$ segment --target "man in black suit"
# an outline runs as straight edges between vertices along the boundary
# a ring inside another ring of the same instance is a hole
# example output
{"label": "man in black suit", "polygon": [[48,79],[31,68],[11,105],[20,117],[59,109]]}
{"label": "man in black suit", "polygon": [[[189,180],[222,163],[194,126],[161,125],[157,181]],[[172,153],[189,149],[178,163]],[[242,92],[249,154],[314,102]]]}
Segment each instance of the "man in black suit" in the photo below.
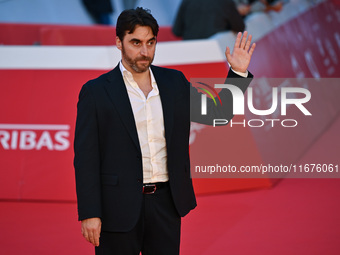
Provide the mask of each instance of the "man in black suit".
{"label": "man in black suit", "polygon": [[[79,219],[82,223],[82,233],[87,240],[96,246],[96,254],[140,254],[179,254],[181,217],[197,206],[190,176],[189,147],[190,119],[190,105],[196,100],[190,100],[190,90],[194,90],[181,72],[151,65],[155,52],[158,24],[149,12],[140,7],[133,10],[124,10],[118,18],[116,29],[116,44],[122,55],[122,60],[115,69],[85,84],[82,88],[79,95],[74,147],[75,153],[74,165],[75,169]],[[233,70],[229,72],[228,77],[239,77],[235,72],[246,76],[250,59],[255,46],[250,47],[251,36],[238,34],[232,55],[227,47],[226,56]],[[244,91],[248,84],[241,86]]]}

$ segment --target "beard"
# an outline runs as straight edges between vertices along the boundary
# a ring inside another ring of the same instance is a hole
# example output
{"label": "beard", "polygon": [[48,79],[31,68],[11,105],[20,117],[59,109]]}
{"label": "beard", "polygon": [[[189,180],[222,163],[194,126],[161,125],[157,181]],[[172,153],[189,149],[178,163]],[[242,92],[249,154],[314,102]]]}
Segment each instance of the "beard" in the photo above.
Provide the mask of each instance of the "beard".
{"label": "beard", "polygon": [[[134,59],[131,58],[127,55],[125,50],[123,46],[122,47],[122,56],[123,58],[126,62],[135,72],[140,73],[146,72],[149,68],[152,62],[153,62],[154,56],[151,57],[141,56]],[[146,64],[141,64],[137,62],[139,61],[148,61],[148,63]]]}

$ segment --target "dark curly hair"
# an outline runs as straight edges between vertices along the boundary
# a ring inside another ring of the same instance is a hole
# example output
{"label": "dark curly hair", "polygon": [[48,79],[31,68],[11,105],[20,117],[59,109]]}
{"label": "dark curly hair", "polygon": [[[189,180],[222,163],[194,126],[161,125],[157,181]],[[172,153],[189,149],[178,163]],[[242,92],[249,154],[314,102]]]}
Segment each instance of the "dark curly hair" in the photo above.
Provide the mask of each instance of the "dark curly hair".
{"label": "dark curly hair", "polygon": [[154,36],[157,36],[159,29],[159,28],[158,24],[156,20],[151,14],[150,10],[146,9],[144,9],[141,7],[137,7],[136,9],[132,9],[124,10],[119,16],[117,20],[116,29],[116,37],[117,35],[122,42],[127,30],[129,34],[133,33],[137,25],[142,26],[146,26],[150,27],[152,31]]}

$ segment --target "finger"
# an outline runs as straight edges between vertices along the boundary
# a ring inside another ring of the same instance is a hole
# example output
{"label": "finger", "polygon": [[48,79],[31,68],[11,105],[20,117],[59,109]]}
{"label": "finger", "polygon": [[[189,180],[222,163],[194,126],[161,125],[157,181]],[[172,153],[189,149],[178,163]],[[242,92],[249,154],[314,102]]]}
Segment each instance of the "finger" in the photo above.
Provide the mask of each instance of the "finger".
{"label": "finger", "polygon": [[234,48],[238,48],[240,45],[241,38],[242,34],[240,31],[237,35],[235,42]]}
{"label": "finger", "polygon": [[248,52],[251,44],[252,36],[253,35],[249,35],[245,46],[245,50]]}
{"label": "finger", "polygon": [[89,236],[89,232],[86,226],[83,225],[85,224],[82,224],[81,231],[82,234],[86,240],[90,242]]}
{"label": "finger", "polygon": [[90,232],[89,233],[88,241],[92,244],[95,245],[95,241],[94,234],[92,231]]}
{"label": "finger", "polygon": [[85,234],[87,235],[84,235],[85,240],[89,242],[91,242],[90,237],[89,239],[89,235]]}
{"label": "finger", "polygon": [[89,235],[86,229],[85,228],[83,229],[82,227],[82,234],[87,241],[90,242],[89,237]]}
{"label": "finger", "polygon": [[254,44],[253,42],[251,49],[250,47],[249,53],[250,57],[251,57],[253,53],[256,46],[255,42]]}
{"label": "finger", "polygon": [[225,55],[227,59],[228,63],[231,57],[230,52],[230,48],[228,47],[226,47]]}
{"label": "finger", "polygon": [[99,224],[99,225],[94,231],[94,243],[95,241],[94,245],[96,246],[99,246],[100,242],[101,225],[102,224]]}
{"label": "finger", "polygon": [[100,232],[98,231],[97,230],[94,234],[94,244],[95,246],[99,246],[99,244]]}
{"label": "finger", "polygon": [[87,232],[83,225],[81,227],[81,232],[84,237],[85,237],[86,234],[87,236]]}
{"label": "finger", "polygon": [[240,48],[243,49],[245,48],[245,46],[247,38],[248,32],[246,31],[244,31],[242,39],[240,44]]}

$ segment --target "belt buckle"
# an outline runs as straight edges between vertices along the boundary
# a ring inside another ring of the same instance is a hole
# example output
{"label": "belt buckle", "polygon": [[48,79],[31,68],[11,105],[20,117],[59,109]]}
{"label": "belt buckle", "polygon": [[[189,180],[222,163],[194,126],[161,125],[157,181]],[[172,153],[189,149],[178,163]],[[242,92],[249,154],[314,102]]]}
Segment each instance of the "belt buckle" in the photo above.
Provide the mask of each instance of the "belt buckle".
{"label": "belt buckle", "polygon": [[143,187],[143,194],[151,194],[155,193],[156,189],[156,184],[144,184]]}

